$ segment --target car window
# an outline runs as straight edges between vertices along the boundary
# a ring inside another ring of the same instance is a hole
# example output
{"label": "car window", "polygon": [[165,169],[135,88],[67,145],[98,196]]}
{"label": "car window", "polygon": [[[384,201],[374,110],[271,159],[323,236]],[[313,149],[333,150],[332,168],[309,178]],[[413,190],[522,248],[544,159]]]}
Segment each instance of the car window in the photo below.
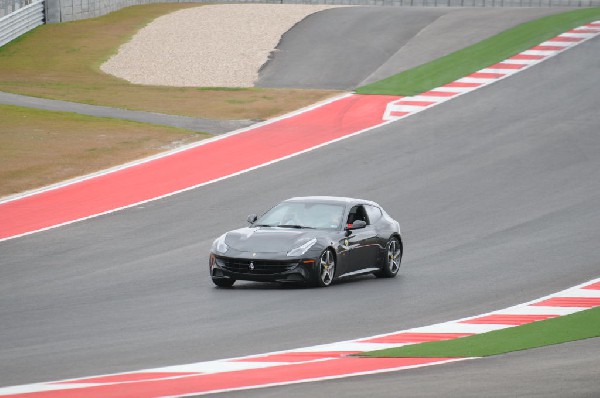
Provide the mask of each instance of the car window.
{"label": "car window", "polygon": [[278,226],[293,226],[322,229],[340,229],[344,208],[342,205],[323,203],[283,202],[271,209],[256,221],[255,225]]}
{"label": "car window", "polygon": [[381,211],[378,207],[369,205],[365,206],[370,223],[373,224],[377,222],[382,216],[382,212]]}
{"label": "car window", "polygon": [[360,220],[364,221],[368,224],[369,224],[364,207],[362,205],[359,205],[352,207],[350,211],[348,216],[347,223],[348,225],[352,225],[354,221]]}

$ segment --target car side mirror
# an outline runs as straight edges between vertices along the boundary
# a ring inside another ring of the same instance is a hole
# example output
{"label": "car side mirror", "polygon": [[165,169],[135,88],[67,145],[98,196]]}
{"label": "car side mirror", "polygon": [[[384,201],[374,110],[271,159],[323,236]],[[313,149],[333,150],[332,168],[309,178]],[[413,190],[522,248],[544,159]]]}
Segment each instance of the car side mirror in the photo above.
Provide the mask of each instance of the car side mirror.
{"label": "car side mirror", "polygon": [[351,226],[346,229],[349,230],[353,230],[365,228],[367,225],[367,223],[363,220],[355,220]]}
{"label": "car side mirror", "polygon": [[257,219],[258,218],[256,214],[252,214],[248,215],[247,219],[248,223],[253,224]]}

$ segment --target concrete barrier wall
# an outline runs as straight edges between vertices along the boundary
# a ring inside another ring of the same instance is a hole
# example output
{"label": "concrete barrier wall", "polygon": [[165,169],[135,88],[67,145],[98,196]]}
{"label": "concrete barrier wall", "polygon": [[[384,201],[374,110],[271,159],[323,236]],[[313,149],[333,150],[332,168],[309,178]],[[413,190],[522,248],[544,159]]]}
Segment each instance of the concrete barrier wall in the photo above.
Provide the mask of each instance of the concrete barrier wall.
{"label": "concrete barrier wall", "polygon": [[[251,3],[316,4],[351,5],[403,6],[454,7],[591,7],[600,6],[600,0],[230,0],[191,0],[198,3]],[[48,23],[64,22],[95,17],[132,5],[167,2],[190,2],[175,0],[46,0],[47,6],[46,10]]]}
{"label": "concrete barrier wall", "polygon": [[12,4],[13,8],[8,13],[8,6],[3,10],[7,13],[0,15],[0,47],[20,36],[25,33],[44,23],[44,5],[43,0],[36,0],[34,1],[29,0]]}

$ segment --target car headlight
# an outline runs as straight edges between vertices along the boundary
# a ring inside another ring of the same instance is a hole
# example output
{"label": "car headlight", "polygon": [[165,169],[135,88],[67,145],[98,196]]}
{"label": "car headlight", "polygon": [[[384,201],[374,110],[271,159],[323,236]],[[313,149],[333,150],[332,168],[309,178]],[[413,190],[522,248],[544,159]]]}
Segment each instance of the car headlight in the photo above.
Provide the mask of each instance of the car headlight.
{"label": "car headlight", "polygon": [[287,253],[287,256],[301,256],[305,254],[317,241],[317,240],[318,239],[314,238],[307,242],[291,250]]}
{"label": "car headlight", "polygon": [[226,253],[229,248],[225,241],[226,234],[222,234],[219,238],[215,240],[212,246],[213,251],[215,251],[221,253]]}

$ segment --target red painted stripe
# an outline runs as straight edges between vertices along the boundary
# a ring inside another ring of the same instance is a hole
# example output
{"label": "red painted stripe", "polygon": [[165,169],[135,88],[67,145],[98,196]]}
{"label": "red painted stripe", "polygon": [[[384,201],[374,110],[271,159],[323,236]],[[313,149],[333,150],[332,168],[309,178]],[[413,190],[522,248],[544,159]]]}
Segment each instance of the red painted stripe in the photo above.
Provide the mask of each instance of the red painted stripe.
{"label": "red painted stripe", "polygon": [[452,358],[364,358],[349,357],[318,362],[273,367],[266,369],[256,369],[221,373],[162,380],[110,385],[94,386],[83,388],[9,395],[9,397],[64,398],[152,398],[157,397],[207,393],[212,391],[227,390],[261,386],[278,383],[288,383],[311,379],[317,379],[395,369],[412,366],[430,364],[447,360]]}
{"label": "red painted stripe", "polygon": [[186,376],[200,375],[202,373],[194,372],[141,372],[139,373],[135,373],[111,375],[63,381],[55,382],[50,384],[70,384],[91,383],[95,384],[106,383],[116,383],[138,381],[152,380]]}
{"label": "red painted stripe", "polygon": [[556,46],[538,45],[540,46],[535,46],[531,48],[531,50],[548,51],[559,51],[565,49],[565,47],[561,46]]}
{"label": "red painted stripe", "polygon": [[412,112],[397,111],[393,111],[389,113],[391,114],[390,115],[394,117],[400,117],[408,115],[412,113]]}
{"label": "red painted stripe", "polygon": [[508,59],[513,60],[540,60],[546,58],[544,55],[532,55],[522,54],[518,54]]}
{"label": "red painted stripe", "polygon": [[567,32],[572,33],[577,33],[592,34],[599,33],[600,31],[597,29],[575,28]]}
{"label": "red painted stripe", "polygon": [[45,228],[108,211],[168,194],[251,168],[351,134],[364,129],[380,124],[387,104],[400,97],[369,95],[352,95],[302,114],[288,118],[179,153],[102,176],[0,205],[0,239]]}
{"label": "red painted stripe", "polygon": [[482,83],[469,83],[457,82],[453,82],[445,85],[442,87],[455,88],[465,88],[478,87],[482,85]]}
{"label": "red painted stripe", "polygon": [[579,42],[583,40],[582,38],[571,37],[563,36],[557,36],[557,37],[547,40],[547,42]]}
{"label": "red painted stripe", "polygon": [[441,97],[450,97],[459,94],[459,92],[449,92],[430,90],[432,91],[428,91],[418,95],[422,96]]}
{"label": "red painted stripe", "polygon": [[494,69],[501,69],[514,70],[521,69],[527,66],[526,64],[513,64],[503,63],[499,63],[493,65],[487,68]]}
{"label": "red painted stripe", "polygon": [[567,307],[571,307],[590,308],[600,306],[600,297],[557,297],[549,299],[530,305],[535,306],[544,306]]}
{"label": "red painted stripe", "polygon": [[584,26],[593,27],[600,27],[600,22],[593,22],[591,23],[590,23]]}
{"label": "red painted stripe", "polygon": [[476,78],[495,79],[506,76],[505,74],[499,73],[489,73],[481,72],[477,72],[467,76],[469,77]]}
{"label": "red painted stripe", "polygon": [[586,285],[588,286],[583,287],[583,289],[596,290],[600,290],[600,282],[597,282],[590,285]]}
{"label": "red painted stripe", "polygon": [[528,315],[494,314],[468,320],[462,321],[460,323],[475,324],[491,324],[514,325],[520,325],[542,320],[553,318],[559,315]]}
{"label": "red painted stripe", "polygon": [[370,343],[386,343],[390,344],[401,343],[416,343],[449,340],[455,339],[472,335],[471,333],[416,333],[404,332],[391,335],[385,336],[364,340],[360,340],[359,342]]}
{"label": "red painted stripe", "polygon": [[343,357],[353,354],[359,353],[361,351],[334,351],[330,352],[288,352],[276,354],[255,357],[238,359],[234,362],[307,362],[322,359],[331,358],[331,359]]}
{"label": "red painted stripe", "polygon": [[435,102],[421,101],[417,101],[404,100],[397,102],[396,105],[406,105],[417,106],[426,107],[435,104]]}

